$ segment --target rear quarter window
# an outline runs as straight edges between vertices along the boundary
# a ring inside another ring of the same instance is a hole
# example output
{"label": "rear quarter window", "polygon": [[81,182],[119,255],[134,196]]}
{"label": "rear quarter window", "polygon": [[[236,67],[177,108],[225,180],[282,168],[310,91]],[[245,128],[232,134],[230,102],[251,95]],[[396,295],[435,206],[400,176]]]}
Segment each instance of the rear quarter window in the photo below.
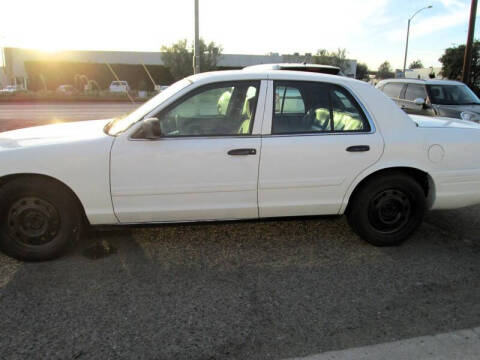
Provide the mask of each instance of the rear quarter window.
{"label": "rear quarter window", "polygon": [[408,84],[407,87],[405,94],[405,99],[411,101],[413,101],[418,98],[426,99],[427,96],[426,91],[424,86],[417,84]]}
{"label": "rear quarter window", "polygon": [[403,88],[404,84],[402,83],[389,83],[385,84],[382,90],[385,94],[391,98],[400,98],[401,92]]}

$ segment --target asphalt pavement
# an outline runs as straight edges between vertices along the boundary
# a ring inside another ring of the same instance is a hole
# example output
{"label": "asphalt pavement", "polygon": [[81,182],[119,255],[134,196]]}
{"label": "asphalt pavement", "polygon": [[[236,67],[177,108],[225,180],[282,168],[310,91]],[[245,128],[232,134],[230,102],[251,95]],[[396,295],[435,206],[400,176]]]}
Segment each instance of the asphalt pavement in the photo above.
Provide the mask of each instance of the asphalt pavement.
{"label": "asphalt pavement", "polygon": [[[441,212],[431,212],[426,222],[410,240],[400,247],[378,248],[368,245],[352,233],[343,217],[208,224],[174,225],[95,230],[87,235],[61,259],[42,263],[21,263],[0,255],[0,317],[2,321],[0,341],[0,358],[13,359],[44,358],[71,359],[115,358],[126,359],[282,359],[375,344],[475,327],[480,324],[480,243],[477,236],[442,229],[434,224],[445,215]],[[462,210],[466,224],[473,224],[479,214],[480,206]],[[95,259],[89,249],[100,246],[110,248],[110,255]]]}
{"label": "asphalt pavement", "polygon": [[0,254],[0,359],[282,359],[303,357],[327,352],[336,359],[349,358],[344,349],[369,349],[376,344],[412,344],[408,339],[474,328],[480,326],[480,206],[458,210],[429,212],[424,223],[411,239],[399,247],[377,248],[362,241],[349,228],[344,217],[327,217],[258,221],[131,227],[96,228],[90,231],[60,259],[42,263],[22,263]]}
{"label": "asphalt pavement", "polygon": [[111,103],[107,102],[87,103],[71,103],[65,102],[63,103],[0,103],[0,131],[10,130],[30,126],[34,126],[51,123],[88,120],[103,119],[111,118],[117,116],[130,112],[140,105],[139,103],[117,102]]}

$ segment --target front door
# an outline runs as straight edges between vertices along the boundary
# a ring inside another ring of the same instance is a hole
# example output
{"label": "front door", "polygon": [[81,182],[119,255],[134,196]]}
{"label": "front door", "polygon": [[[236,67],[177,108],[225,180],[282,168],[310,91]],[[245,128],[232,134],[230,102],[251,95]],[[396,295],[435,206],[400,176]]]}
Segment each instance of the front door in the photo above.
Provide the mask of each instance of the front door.
{"label": "front door", "polygon": [[271,86],[272,106],[266,108],[265,114],[272,119],[271,134],[263,136],[259,178],[259,217],[335,214],[339,211],[347,189],[357,175],[378,160],[383,150],[383,139],[375,129],[372,121],[368,119],[367,114],[347,89],[335,85],[316,82],[293,82],[275,81]]}
{"label": "front door", "polygon": [[239,81],[209,85],[195,89],[178,101],[155,115],[158,119],[163,135],[154,141],[142,138],[142,134],[130,136],[121,136],[116,139],[111,152],[111,190],[115,213],[122,223],[254,218],[258,217],[257,196],[257,184],[261,137],[253,131],[255,114],[260,92],[260,81]]}

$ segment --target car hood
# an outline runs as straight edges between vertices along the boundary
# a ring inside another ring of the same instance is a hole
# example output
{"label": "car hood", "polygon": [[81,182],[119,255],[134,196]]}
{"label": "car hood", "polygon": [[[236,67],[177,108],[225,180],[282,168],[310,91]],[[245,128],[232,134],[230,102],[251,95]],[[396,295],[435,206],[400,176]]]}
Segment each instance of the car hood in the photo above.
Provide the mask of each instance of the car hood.
{"label": "car hood", "polygon": [[425,128],[461,128],[476,129],[480,129],[480,124],[473,122],[459,119],[455,118],[439,117],[434,117],[418,115],[409,115],[412,120],[420,127]]}
{"label": "car hood", "polygon": [[20,148],[38,146],[50,145],[63,143],[93,140],[102,137],[110,137],[102,130],[110,120],[99,120],[83,121],[55,124],[32,127],[26,128],[0,133],[0,149],[5,150],[5,149]]}
{"label": "car hood", "polygon": [[450,105],[434,104],[438,107],[444,109],[452,110],[461,112],[466,111],[477,113],[479,113],[480,115],[480,105]]}

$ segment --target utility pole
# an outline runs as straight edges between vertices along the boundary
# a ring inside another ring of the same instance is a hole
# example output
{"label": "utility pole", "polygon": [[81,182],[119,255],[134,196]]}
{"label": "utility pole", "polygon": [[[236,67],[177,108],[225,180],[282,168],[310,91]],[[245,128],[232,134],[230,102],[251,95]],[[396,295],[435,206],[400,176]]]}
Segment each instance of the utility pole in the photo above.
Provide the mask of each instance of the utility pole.
{"label": "utility pole", "polygon": [[473,44],[473,40],[475,25],[476,14],[477,4],[477,0],[472,0],[471,4],[471,8],[469,24],[469,28],[467,37],[467,41],[465,49],[463,66],[462,73],[462,82],[468,85],[470,82],[471,70],[472,52]]}
{"label": "utility pole", "polygon": [[193,62],[194,74],[200,73],[200,62],[199,35],[199,0],[194,0],[195,6],[195,29],[194,50],[194,55]]}
{"label": "utility pole", "polygon": [[409,18],[408,21],[407,32],[406,43],[404,59],[403,70],[403,75],[405,78],[406,65],[407,59],[408,45],[409,37],[409,33],[411,18]]}

